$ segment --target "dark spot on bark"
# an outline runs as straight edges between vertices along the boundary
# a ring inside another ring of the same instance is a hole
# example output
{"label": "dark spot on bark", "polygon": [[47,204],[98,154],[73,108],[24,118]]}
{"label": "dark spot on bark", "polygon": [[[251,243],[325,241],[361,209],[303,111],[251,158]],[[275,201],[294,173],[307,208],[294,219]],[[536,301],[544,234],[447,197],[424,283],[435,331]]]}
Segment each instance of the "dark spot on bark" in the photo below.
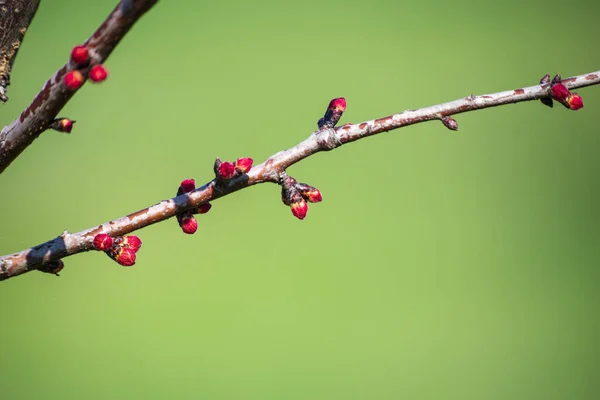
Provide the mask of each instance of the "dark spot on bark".
{"label": "dark spot on bark", "polygon": [[37,108],[41,106],[50,96],[51,82],[47,80],[46,84],[42,90],[35,98],[32,102],[31,105],[24,110],[20,117],[20,122],[23,122],[27,118],[30,113],[35,112]]}
{"label": "dark spot on bark", "polygon": [[367,123],[364,123],[364,122],[360,124],[359,127],[362,131],[363,128],[364,130],[367,125]]}
{"label": "dark spot on bark", "polygon": [[56,74],[55,79],[55,83],[60,83],[67,71],[67,67],[65,64]]}
{"label": "dark spot on bark", "polygon": [[525,92],[524,89],[515,89],[514,92],[514,94],[519,95],[524,93]]}
{"label": "dark spot on bark", "polygon": [[564,83],[562,84],[567,83],[573,82],[577,79],[575,78],[569,78],[561,80],[561,83]]}
{"label": "dark spot on bark", "polygon": [[590,74],[585,77],[586,80],[591,80],[598,79],[598,75],[594,74]]}
{"label": "dark spot on bark", "polygon": [[482,98],[484,98],[489,99],[487,98],[492,98],[492,96],[487,95],[483,95]]}
{"label": "dark spot on bark", "polygon": [[376,125],[384,124],[392,120],[392,117],[390,116],[386,116],[388,117],[380,118],[375,120],[374,123]]}

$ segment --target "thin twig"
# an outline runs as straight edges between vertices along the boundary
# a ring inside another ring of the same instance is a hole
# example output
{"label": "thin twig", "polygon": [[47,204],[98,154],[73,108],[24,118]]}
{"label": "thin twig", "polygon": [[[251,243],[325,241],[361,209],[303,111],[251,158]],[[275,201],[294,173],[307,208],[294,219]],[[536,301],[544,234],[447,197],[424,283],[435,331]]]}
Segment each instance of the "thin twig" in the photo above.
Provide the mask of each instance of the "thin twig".
{"label": "thin twig", "polygon": [[[4,171],[38,136],[48,128],[60,111],[72,97],[76,91],[65,86],[63,79],[68,72],[77,68],[87,78],[90,67],[79,68],[71,62],[67,62],[64,66],[57,71],[44,85],[42,89],[18,118],[0,132],[0,174]],[[137,20],[159,0],[130,0],[119,4],[96,31],[85,43],[95,63],[100,64],[104,62],[116,46]]]}
{"label": "thin twig", "polygon": [[[254,167],[247,173],[227,182],[211,181],[192,192],[178,196],[125,216],[77,233],[66,232],[54,239],[34,247],[9,255],[0,257],[0,280],[4,280],[35,269],[44,264],[81,252],[93,250],[93,237],[102,232],[114,237],[124,235],[158,222],[163,221],[183,212],[247,187],[266,182],[281,183],[281,178],[288,167],[318,152],[331,150],[344,144],[379,133],[430,120],[441,120],[448,116],[480,109],[533,100],[549,98],[550,84],[545,84],[511,90],[487,95],[471,96],[450,102],[414,110],[409,110],[389,116],[356,124],[347,124],[336,128],[313,132],[306,140],[287,150],[274,154],[263,163]],[[562,80],[562,83],[571,89],[600,84],[600,70]]]}

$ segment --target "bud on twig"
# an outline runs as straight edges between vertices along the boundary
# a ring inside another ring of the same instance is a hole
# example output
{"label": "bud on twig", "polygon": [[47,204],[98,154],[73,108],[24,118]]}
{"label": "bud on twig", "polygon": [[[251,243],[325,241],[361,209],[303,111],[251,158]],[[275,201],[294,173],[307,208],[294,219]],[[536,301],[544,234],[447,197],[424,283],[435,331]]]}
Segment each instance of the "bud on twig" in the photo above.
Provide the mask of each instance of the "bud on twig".
{"label": "bud on twig", "polygon": [[346,108],[346,99],[342,97],[333,99],[329,104],[326,112],[323,118],[318,121],[318,126],[319,130],[328,129],[335,127],[342,115]]}
{"label": "bud on twig", "polygon": [[56,118],[49,126],[49,128],[53,129],[59,132],[67,133],[71,133],[73,126],[73,124],[77,121],[71,120],[68,118]]}
{"label": "bud on twig", "polygon": [[107,78],[108,74],[107,70],[103,65],[99,64],[93,66],[90,71],[89,77],[91,81],[95,83],[99,83],[103,81]]}
{"label": "bud on twig", "polygon": [[71,54],[71,59],[75,65],[79,66],[83,66],[89,62],[89,53],[87,48],[83,45],[78,45],[73,48]]}
{"label": "bud on twig", "polygon": [[295,186],[305,200],[311,203],[317,203],[322,201],[322,196],[320,191],[316,188],[311,186],[304,183],[297,183]]}
{"label": "bud on twig", "polygon": [[253,159],[251,158],[246,157],[244,158],[238,158],[235,163],[235,168],[239,173],[244,174],[250,171],[251,167],[252,169]]}
{"label": "bud on twig", "polygon": [[63,81],[65,85],[68,89],[75,90],[79,89],[82,85],[84,81],[84,78],[82,74],[77,70],[73,70],[71,71],[70,71],[64,76]]}
{"label": "bud on twig", "polygon": [[442,122],[448,129],[456,131],[458,130],[458,125],[456,120],[449,116],[446,116],[441,119]]}
{"label": "bud on twig", "polygon": [[101,251],[107,251],[111,249],[113,244],[113,238],[106,234],[102,233],[95,236],[93,242],[93,246],[96,250]]}

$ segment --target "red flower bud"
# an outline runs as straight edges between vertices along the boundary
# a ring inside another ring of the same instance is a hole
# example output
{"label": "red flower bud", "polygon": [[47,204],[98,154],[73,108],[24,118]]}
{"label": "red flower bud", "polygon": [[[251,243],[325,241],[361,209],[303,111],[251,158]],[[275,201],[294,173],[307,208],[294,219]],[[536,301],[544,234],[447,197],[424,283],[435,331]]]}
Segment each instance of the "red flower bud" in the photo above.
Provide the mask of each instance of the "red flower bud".
{"label": "red flower bud", "polygon": [[81,65],[86,63],[89,59],[89,53],[87,48],[83,45],[78,45],[73,48],[71,54],[71,60],[77,65]]}
{"label": "red flower bud", "polygon": [[211,208],[213,206],[209,203],[206,203],[199,206],[198,206],[196,210],[198,214],[204,214],[208,212]]}
{"label": "red flower bud", "polygon": [[300,193],[303,198],[308,201],[312,203],[317,203],[322,201],[322,196],[320,191],[316,188],[311,186],[304,183],[298,183],[294,186]]}
{"label": "red flower bud", "polygon": [[325,114],[323,118],[318,121],[318,127],[320,130],[329,129],[333,128],[338,122],[346,108],[346,101],[344,97],[338,98],[332,100],[329,104]]}
{"label": "red flower bud", "polygon": [[582,97],[575,93],[572,93],[566,100],[566,102],[571,110],[577,110],[583,107],[583,102]]}
{"label": "red flower bud", "polygon": [[235,176],[235,172],[236,172],[234,164],[230,163],[232,162],[223,162],[219,165],[218,170],[219,177],[225,180],[229,180],[233,178]]}
{"label": "red flower bud", "polygon": [[180,226],[181,227],[183,232],[187,234],[193,234],[197,231],[198,225],[197,220],[193,216],[191,213],[187,212],[181,216],[177,216],[178,221]]}
{"label": "red flower bud", "polygon": [[89,77],[93,82],[98,83],[103,81],[107,78],[108,74],[108,72],[106,68],[102,65],[101,64],[97,64],[92,67],[90,71]]}
{"label": "red flower bud", "polygon": [[38,266],[38,271],[46,273],[55,274],[53,275],[59,276],[58,272],[59,272],[64,268],[64,264],[62,260],[55,260],[57,261],[52,261],[43,265],[39,267]]}
{"label": "red flower bud", "polygon": [[193,179],[186,179],[181,182],[180,186],[182,189],[183,193],[186,193],[191,192],[195,190],[195,180]]}
{"label": "red flower bud", "polygon": [[72,131],[73,125],[76,121],[71,120],[68,118],[56,118],[49,126],[50,128],[60,132],[69,133]]}
{"label": "red flower bud", "polygon": [[250,171],[251,167],[252,169],[253,159],[251,158],[238,158],[238,159],[235,164],[235,168],[241,173],[244,174]]}
{"label": "red flower bud", "polygon": [[113,244],[113,238],[106,234],[102,233],[96,235],[93,240],[93,246],[96,250],[101,251],[106,251],[110,250]]}
{"label": "red flower bud", "polygon": [[137,252],[140,248],[142,244],[142,242],[138,236],[132,235],[130,236],[125,236],[123,241],[123,245],[131,249],[135,252]]}
{"label": "red flower bud", "polygon": [[345,111],[346,107],[346,102],[345,98],[341,97],[342,98],[336,98],[331,101],[328,106],[328,109],[333,109],[341,111]]}
{"label": "red flower bud", "polygon": [[561,83],[560,83],[553,85],[551,89],[552,93],[552,97],[556,100],[562,103],[569,97],[570,93],[566,86]]}
{"label": "red flower bud", "polygon": [[120,247],[116,252],[114,259],[118,263],[123,266],[134,266],[136,259],[136,252],[132,248],[126,247]]}
{"label": "red flower bud", "polygon": [[75,90],[79,88],[80,88],[84,81],[84,77],[83,76],[78,70],[72,70],[74,71],[70,71],[64,76],[63,81],[65,85],[68,89]]}
{"label": "red flower bud", "polygon": [[302,220],[306,217],[308,210],[308,205],[305,200],[301,197],[300,197],[299,201],[294,201],[296,202],[291,203],[290,207],[293,215],[299,219]]}

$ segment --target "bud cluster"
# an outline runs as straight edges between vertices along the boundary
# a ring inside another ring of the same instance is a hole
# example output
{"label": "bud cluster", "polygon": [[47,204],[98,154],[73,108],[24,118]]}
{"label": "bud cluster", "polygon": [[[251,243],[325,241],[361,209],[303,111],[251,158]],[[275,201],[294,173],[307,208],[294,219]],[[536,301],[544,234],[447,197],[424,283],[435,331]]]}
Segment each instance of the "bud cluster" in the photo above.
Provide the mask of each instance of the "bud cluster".
{"label": "bud cluster", "polygon": [[244,157],[242,158],[238,158],[234,163],[227,161],[222,161],[218,158],[215,160],[214,169],[217,181],[221,182],[225,182],[230,180],[241,175],[246,174],[252,169],[253,159],[248,157]]}
{"label": "bud cluster", "polygon": [[142,243],[138,236],[133,235],[112,237],[104,233],[102,233],[95,236],[93,242],[93,247],[99,251],[103,251],[112,259],[122,266],[134,266],[136,259],[136,254],[141,247]]}
{"label": "bud cluster", "polygon": [[542,103],[552,108],[553,104],[552,99],[556,100],[562,104],[567,108],[571,110],[577,110],[583,108],[584,104],[581,96],[576,93],[570,91],[563,83],[560,75],[556,75],[550,82],[548,73],[539,81],[542,85],[550,83],[550,91],[551,97],[541,99]]}
{"label": "bud cluster", "polygon": [[299,183],[293,178],[286,175],[282,180],[282,185],[281,199],[284,204],[290,207],[292,214],[298,219],[302,220],[306,217],[308,210],[308,206],[307,202],[314,203],[322,202],[322,196],[320,191],[314,187],[303,183]]}
{"label": "bud cluster", "polygon": [[[177,221],[183,232],[187,234],[193,234],[197,231],[198,224],[194,214],[205,214],[211,209],[212,205],[209,203],[205,203],[188,211],[186,211],[176,215]],[[177,192],[177,196],[194,191],[196,188],[194,179],[186,179],[181,182]]]}
{"label": "bud cluster", "polygon": [[92,82],[98,83],[103,81],[108,77],[108,72],[105,66],[101,64],[94,64],[94,60],[90,56],[88,48],[84,45],[77,45],[72,49],[70,58],[73,69],[64,75],[63,82],[68,89],[73,90],[79,89],[85,81],[85,78],[81,71],[84,70],[93,64],[89,70],[89,77]]}

